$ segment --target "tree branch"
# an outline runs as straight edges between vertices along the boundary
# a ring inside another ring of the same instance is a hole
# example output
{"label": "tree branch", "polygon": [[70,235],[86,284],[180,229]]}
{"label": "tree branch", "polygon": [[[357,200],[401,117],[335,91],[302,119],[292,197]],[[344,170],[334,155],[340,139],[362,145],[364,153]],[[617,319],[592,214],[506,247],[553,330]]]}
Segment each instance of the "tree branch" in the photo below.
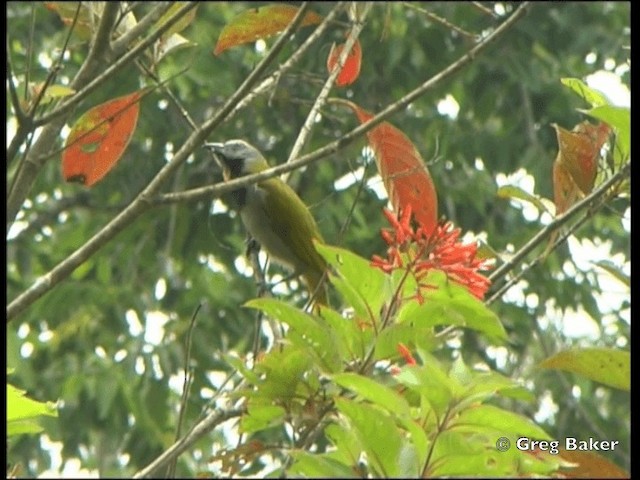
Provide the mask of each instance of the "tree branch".
{"label": "tree branch", "polygon": [[[84,98],[140,54],[145,49],[153,43],[165,31],[196,5],[192,3],[184,6],[160,28],[126,54],[121,57],[101,74],[96,77],[96,73],[102,62],[94,54],[89,56],[72,82],[71,87],[79,91],[70,99],[48,114],[34,120],[33,127],[45,125],[37,141],[15,176],[7,202],[7,229],[16,216],[33,184],[38,173],[48,158],[52,147],[71,110]],[[92,49],[93,54],[107,50]],[[86,82],[90,82],[80,89]]]}
{"label": "tree branch", "polygon": [[174,156],[173,160],[160,170],[143,191],[134,199],[132,203],[84,244],[50,271],[36,280],[34,284],[12,301],[7,307],[7,321],[9,321],[52,288],[66,277],[153,205],[149,201],[159,190],[162,185],[181,165],[215,127],[224,121],[245,93],[249,91],[253,85],[287,42],[291,33],[303,19],[309,4],[305,3],[300,8],[296,16],[274,45],[270,52],[259,64],[213,118],[205,122],[201,128],[193,132]]}
{"label": "tree branch", "polygon": [[190,432],[186,434],[183,438],[176,442],[146,467],[134,474],[132,478],[139,478],[152,477],[155,473],[192,446],[196,442],[218,425],[230,419],[238,417],[246,413],[246,409],[242,408],[237,409],[223,410],[217,410],[210,413],[200,422],[195,425]]}
{"label": "tree branch", "polygon": [[[307,140],[315,121],[316,117],[320,110],[326,102],[327,98],[351,51],[364,25],[364,20],[368,14],[372,6],[371,2],[366,2],[360,18],[354,24],[344,47],[339,57],[337,66],[327,79],[307,116],[305,121],[293,146],[287,162],[288,163],[295,159],[299,154]],[[282,177],[283,181],[287,181],[289,175],[285,173]]]}
{"label": "tree branch", "polygon": [[575,204],[563,214],[556,218],[542,229],[513,255],[509,260],[504,263],[492,273],[489,278],[493,284],[505,276],[518,263],[530,252],[537,246],[547,239],[552,233],[566,223],[579,212],[590,205],[594,201],[605,195],[610,188],[623,180],[630,175],[630,161],[617,172],[598,187],[587,196]]}
{"label": "tree branch", "polygon": [[194,201],[214,195],[218,195],[265,180],[306,165],[336,153],[347,146],[409,104],[442,82],[448,79],[468,64],[500,36],[513,27],[517,20],[523,16],[529,5],[526,1],[500,26],[475,47],[449,66],[400,99],[383,110],[369,120],[350,131],[341,138],[317,150],[288,163],[275,166],[256,174],[245,176],[221,184],[193,189],[182,192],[165,194],[148,200],[155,203],[171,203],[179,201]]}
{"label": "tree branch", "polygon": [[264,80],[246,96],[239,102],[232,113],[233,114],[238,110],[244,108],[258,96],[266,91],[287,71],[301,59],[304,53],[315,43],[334,20],[334,19],[341,10],[345,2],[338,2],[321,23],[303,43],[280,67]]}
{"label": "tree branch", "polygon": [[175,195],[180,195],[180,201],[193,200],[230,191],[283,173],[337,152],[432,88],[459,71],[498,38],[511,28],[524,14],[529,4],[523,2],[513,14],[490,35],[455,62],[371,119],[346,134],[340,139],[328,145],[285,165],[274,167],[258,174],[244,177],[210,187],[205,187],[178,194],[167,194],[154,199],[160,187],[169,177],[205,139],[207,135],[231,113],[236,105],[274,58],[277,51],[283,47],[290,33],[301,20],[308,4],[304,3],[295,18],[278,40],[272,50],[254,70],[213,118],[205,122],[201,128],[192,134],[178,151],[171,162],[164,166],[144,190],[131,204],[82,246],[50,271],[41,277],[30,287],[10,303],[7,308],[7,321],[9,321],[56,285],[119,233],[130,223],[156,203],[175,201]]}

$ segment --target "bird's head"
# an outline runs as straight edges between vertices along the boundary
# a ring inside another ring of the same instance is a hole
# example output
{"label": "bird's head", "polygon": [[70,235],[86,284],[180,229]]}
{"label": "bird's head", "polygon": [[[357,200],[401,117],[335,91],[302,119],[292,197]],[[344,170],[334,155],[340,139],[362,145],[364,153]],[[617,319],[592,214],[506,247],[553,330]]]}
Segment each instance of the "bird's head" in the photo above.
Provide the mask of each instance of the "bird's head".
{"label": "bird's head", "polygon": [[220,143],[208,143],[204,146],[209,149],[220,159],[226,171],[226,175],[231,179],[251,174],[260,172],[270,167],[269,166],[259,150],[243,140],[235,139]]}

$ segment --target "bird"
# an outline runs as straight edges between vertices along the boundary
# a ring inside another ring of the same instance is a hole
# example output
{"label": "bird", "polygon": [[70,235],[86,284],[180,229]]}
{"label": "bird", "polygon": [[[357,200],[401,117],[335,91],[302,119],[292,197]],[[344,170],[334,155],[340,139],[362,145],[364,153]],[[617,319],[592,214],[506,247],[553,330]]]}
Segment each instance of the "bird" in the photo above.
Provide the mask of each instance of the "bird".
{"label": "bird", "polygon": [[[230,193],[233,208],[237,209],[247,231],[261,246],[272,260],[290,270],[293,276],[301,276],[315,304],[327,305],[326,290],[322,284],[327,268],[326,262],[316,249],[313,242],[325,243],[316,222],[306,205],[292,188],[278,177],[273,177],[235,190]],[[205,143],[205,148],[209,149],[217,158],[222,167],[225,181],[260,172],[269,168],[268,162],[258,149],[241,139],[233,139],[222,143]]]}

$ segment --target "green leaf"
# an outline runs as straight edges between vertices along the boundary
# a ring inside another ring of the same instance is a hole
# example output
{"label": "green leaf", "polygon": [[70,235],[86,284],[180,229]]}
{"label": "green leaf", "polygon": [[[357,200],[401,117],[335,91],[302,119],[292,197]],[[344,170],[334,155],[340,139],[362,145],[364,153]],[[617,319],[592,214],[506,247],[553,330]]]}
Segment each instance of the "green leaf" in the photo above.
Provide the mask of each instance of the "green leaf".
{"label": "green leaf", "polygon": [[424,327],[430,327],[438,325],[448,325],[459,326],[473,329],[483,333],[492,341],[496,343],[503,343],[506,338],[506,333],[498,317],[464,287],[448,280],[445,273],[438,271],[432,271],[427,275],[426,283],[434,287],[426,290],[422,306],[416,302],[406,302],[398,315],[398,322],[407,322]]}
{"label": "green leaf", "polygon": [[247,380],[254,385],[259,383],[259,376],[253,371],[246,366],[244,360],[233,355],[228,353],[221,353],[226,362],[235,369]]}
{"label": "green leaf", "polygon": [[352,318],[346,318],[335,311],[330,309],[322,309],[322,319],[333,333],[334,343],[331,350],[338,356],[343,359],[355,360],[364,358],[369,348],[373,341],[374,333],[372,328],[360,328],[357,321]]}
{"label": "green leaf", "polygon": [[25,396],[25,391],[18,389],[11,384],[7,384],[6,398],[7,402],[7,435],[10,436],[27,433],[37,433],[43,430],[39,422],[41,416],[58,416],[55,405],[49,402],[40,402],[29,398]]}
{"label": "green leaf", "polygon": [[450,428],[455,430],[476,433],[482,431],[491,433],[491,439],[494,433],[497,440],[498,436],[504,436],[509,437],[513,435],[516,439],[523,436],[538,440],[550,440],[551,438],[545,431],[536,425],[529,419],[520,415],[492,405],[484,404],[463,410],[457,417],[451,421]]}
{"label": "green leaf", "polygon": [[459,387],[434,362],[429,361],[427,364],[421,366],[415,365],[403,368],[395,377],[398,382],[412,390],[420,394],[422,399],[435,411],[438,416],[442,415],[448,408],[454,396],[454,393]]}
{"label": "green leaf", "polygon": [[316,247],[318,251],[337,273],[338,278],[332,279],[332,283],[340,292],[348,303],[355,309],[357,314],[363,318],[370,318],[371,314],[377,315],[385,301],[390,295],[388,276],[378,269],[371,266],[369,261],[345,249],[331,246],[318,244]]}
{"label": "green leaf", "polygon": [[240,423],[241,431],[247,433],[252,433],[283,424],[286,414],[286,410],[281,406],[266,404],[267,405],[257,404],[252,401],[249,405],[247,414],[243,416]]}
{"label": "green leaf", "polygon": [[475,372],[472,381],[468,384],[468,388],[465,393],[465,401],[483,401],[497,395],[528,401],[533,401],[536,397],[528,390],[522,387],[516,385],[514,381],[495,372]]}
{"label": "green leaf", "polygon": [[311,347],[317,358],[321,359],[324,368],[331,372],[337,371],[342,363],[342,359],[333,347],[338,342],[333,332],[321,318],[308,314],[289,304],[280,300],[272,298],[260,298],[249,301],[245,305],[251,308],[259,309],[270,316],[291,326],[292,330],[288,335],[288,339],[302,348]]}
{"label": "green leaf", "polygon": [[589,104],[595,107],[609,104],[609,102],[605,96],[600,92],[589,87],[582,80],[575,78],[562,78],[561,83],[568,87]]}
{"label": "green leaf", "polygon": [[407,417],[410,415],[409,405],[405,399],[394,390],[367,377],[353,373],[343,373],[331,376],[331,379],[339,385],[352,391],[367,400],[398,416]]}
{"label": "green leaf", "polygon": [[626,351],[602,348],[585,348],[564,351],[548,358],[538,365],[543,368],[557,369],[574,373],[615,388],[630,391],[630,352]]}
{"label": "green leaf", "polygon": [[[425,463],[429,453],[428,449],[429,441],[425,428],[412,419],[401,419],[402,426],[409,432],[411,443],[407,443],[401,453],[401,467],[404,478],[416,478],[420,476],[421,466]],[[413,450],[411,454],[412,460],[416,462],[414,466],[409,459],[406,451],[409,447]]]}
{"label": "green leaf", "polygon": [[521,188],[516,186],[510,185],[505,185],[498,188],[497,193],[498,198],[509,199],[516,199],[528,202],[532,204],[537,207],[540,212],[548,212],[548,210],[542,201],[538,197],[527,192]]}
{"label": "green leaf", "polygon": [[255,367],[256,373],[264,373],[264,376],[259,385],[258,393],[273,400],[286,401],[293,399],[297,395],[297,390],[312,362],[307,352],[298,348],[292,346],[288,346],[282,350],[273,350],[266,355]]}
{"label": "green leaf", "polygon": [[376,472],[377,476],[390,477],[400,477],[400,469],[399,464],[401,451],[405,442],[395,421],[382,410],[374,406],[360,403],[340,397],[336,402],[337,409],[347,417],[365,450],[371,466]]}
{"label": "green leaf", "polygon": [[419,349],[427,351],[432,351],[442,344],[435,337],[432,327],[423,327],[420,325],[413,325],[406,323],[398,323],[389,326],[380,332],[376,339],[375,348],[375,360],[398,358],[399,354],[397,347],[401,343],[412,349]]}
{"label": "green leaf", "polygon": [[337,450],[329,453],[331,457],[347,465],[353,466],[357,466],[363,448],[355,432],[345,419],[341,419],[340,423],[333,423],[327,426],[324,433]]}
{"label": "green leaf", "polygon": [[617,133],[616,148],[619,149],[623,161],[628,160],[630,153],[630,109],[627,107],[621,107],[606,105],[592,108],[588,110],[579,110],[592,117],[603,121],[615,129]]}
{"label": "green leaf", "polygon": [[327,455],[316,455],[300,450],[291,451],[291,454],[294,459],[294,463],[287,471],[287,476],[291,477],[316,478],[358,478],[355,472],[348,466],[334,459]]}

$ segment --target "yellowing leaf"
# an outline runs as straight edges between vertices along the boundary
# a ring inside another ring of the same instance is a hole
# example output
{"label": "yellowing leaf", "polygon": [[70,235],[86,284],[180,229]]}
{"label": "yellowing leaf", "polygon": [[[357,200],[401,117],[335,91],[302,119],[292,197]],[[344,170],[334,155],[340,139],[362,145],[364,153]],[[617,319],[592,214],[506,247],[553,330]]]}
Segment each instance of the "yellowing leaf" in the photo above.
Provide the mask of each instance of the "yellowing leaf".
{"label": "yellowing leaf", "polygon": [[536,206],[539,211],[544,213],[547,209],[542,201],[536,196],[531,194],[519,187],[512,185],[505,185],[500,187],[497,192],[497,197],[506,199],[513,198],[520,200],[526,201]]}
{"label": "yellowing leaf", "polygon": [[[223,28],[214,51],[214,55],[218,55],[225,50],[238,45],[274,35],[284,30],[292,21],[299,9],[295,6],[280,4],[276,4],[243,11]],[[323,18],[316,13],[309,11],[302,20],[301,27],[319,23]]]}
{"label": "yellowing leaf", "polygon": [[128,144],[135,129],[139,111],[139,100],[145,90],[141,90],[131,94],[106,102],[89,110],[76,121],[66,142],[62,158],[63,177],[67,181],[78,181],[86,186],[91,186],[104,177],[115,165],[122,155]]}
{"label": "yellowing leaf", "polygon": [[557,369],[574,373],[615,388],[626,390],[630,390],[630,352],[603,348],[585,348],[563,351],[545,360],[538,365],[543,368]]}
{"label": "yellowing leaf", "polygon": [[87,40],[91,39],[96,29],[104,8],[104,2],[44,2],[44,6],[49,10],[57,13],[64,24],[70,27],[74,21],[79,4],[80,8],[78,13],[73,34],[83,40]]}
{"label": "yellowing leaf", "polygon": [[[198,6],[196,6],[188,12],[171,26],[163,35],[163,39],[165,40],[172,36],[173,34],[178,33],[185,29],[187,26],[191,24],[195,17]],[[173,2],[172,6],[168,9],[165,13],[155,24],[159,27],[164,25],[174,14],[189,2],[180,1],[178,2]]]}
{"label": "yellowing leaf", "polygon": [[605,105],[586,110],[579,110],[582,112],[594,118],[599,119],[615,129],[616,133],[616,149],[620,151],[622,161],[627,161],[630,154],[630,108]]}

